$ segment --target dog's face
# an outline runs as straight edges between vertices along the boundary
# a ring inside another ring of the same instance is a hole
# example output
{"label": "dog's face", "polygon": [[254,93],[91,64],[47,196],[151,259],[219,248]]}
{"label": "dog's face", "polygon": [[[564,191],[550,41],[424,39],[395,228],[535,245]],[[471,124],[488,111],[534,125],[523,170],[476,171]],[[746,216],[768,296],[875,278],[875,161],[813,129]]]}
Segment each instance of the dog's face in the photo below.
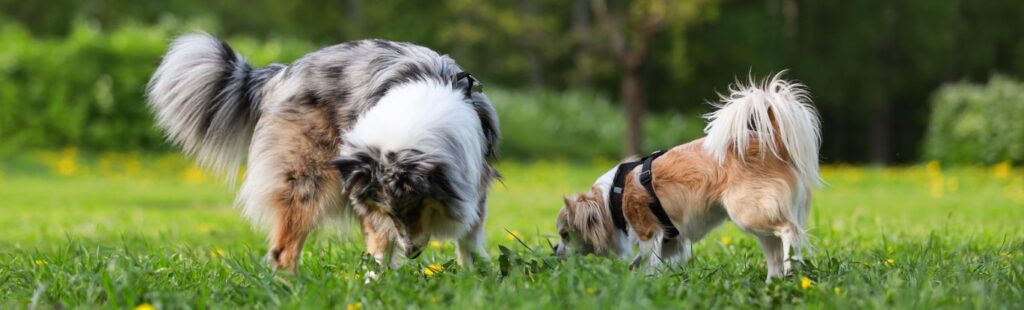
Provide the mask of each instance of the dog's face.
{"label": "dog's face", "polygon": [[446,174],[447,170],[442,161],[420,151],[411,149],[397,152],[381,152],[373,148],[361,147],[357,145],[345,145],[342,155],[331,162],[340,172],[345,192],[352,203],[353,208],[358,215],[364,217],[374,213],[381,215],[391,220],[395,229],[391,234],[398,247],[403,251],[406,257],[415,257],[429,240],[429,236],[424,232],[423,211],[431,204],[442,203],[456,198]]}
{"label": "dog's face", "polygon": [[561,239],[554,249],[556,255],[563,257],[572,254],[586,255],[591,254],[606,256],[614,255],[616,250],[614,231],[614,227],[601,190],[594,186],[591,191],[564,197],[564,205],[559,213],[556,224]]}

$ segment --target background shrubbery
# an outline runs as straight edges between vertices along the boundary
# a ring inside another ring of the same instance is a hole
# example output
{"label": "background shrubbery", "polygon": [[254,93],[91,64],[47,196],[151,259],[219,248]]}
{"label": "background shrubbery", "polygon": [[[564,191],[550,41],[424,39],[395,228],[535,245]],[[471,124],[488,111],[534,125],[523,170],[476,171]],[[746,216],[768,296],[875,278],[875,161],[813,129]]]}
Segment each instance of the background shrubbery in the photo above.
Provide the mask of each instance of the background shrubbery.
{"label": "background shrubbery", "polygon": [[[620,157],[625,126],[620,109],[604,97],[595,93],[582,91],[560,93],[536,90],[528,91],[517,91],[486,89],[487,94],[495,105],[501,120],[502,137],[501,154],[507,157],[526,159],[536,159],[540,157],[550,157],[575,159],[597,157],[616,159]],[[648,115],[645,122],[644,152],[671,147],[703,135],[703,121],[696,115],[687,118],[677,114]]]}
{"label": "background shrubbery", "polygon": [[[605,44],[613,33],[594,16],[590,0],[496,0],[492,1],[442,0],[426,5],[416,1],[386,0],[317,0],[283,3],[278,1],[182,0],[152,1],[114,0],[64,0],[30,1],[0,0],[0,156],[28,150],[76,147],[83,151],[171,151],[152,124],[143,99],[144,85],[172,35],[201,29],[227,39],[256,65],[291,61],[316,48],[349,40],[373,37],[417,43],[448,54],[484,81],[492,95],[509,90],[499,102],[505,122],[505,158],[563,158],[618,157],[622,132],[619,89],[624,70]],[[931,102],[940,86],[953,82],[986,83],[994,71],[1019,80],[1024,74],[1024,50],[1019,29],[1024,29],[1024,1],[907,0],[817,1],[768,0],[764,1],[701,1],[707,10],[698,19],[668,18],[662,31],[651,34],[648,58],[638,70],[647,107],[653,115],[645,125],[643,151],[683,142],[700,133],[698,116],[709,110],[702,102],[712,99],[736,78],[790,69],[788,77],[807,84],[823,119],[821,159],[827,162],[898,164],[933,158],[959,161],[1021,161],[1016,141],[979,136],[965,128],[955,130],[962,140],[938,141],[955,133],[950,124],[971,124],[970,113],[950,112],[940,125],[929,126]],[[630,0],[612,2],[611,11],[618,13],[655,2]],[[623,25],[642,24],[632,20]]]}
{"label": "background shrubbery", "polygon": [[[123,27],[104,33],[95,25],[82,22],[74,24],[72,31],[66,37],[52,38],[35,38],[19,25],[0,25],[0,85],[0,154],[27,149],[55,149],[73,145],[86,150],[160,150],[166,148],[160,132],[153,126],[151,116],[144,102],[145,86],[174,32],[170,29],[184,28],[188,26],[163,24],[150,26]],[[307,52],[311,47],[300,42],[258,41],[243,38],[230,41],[255,64],[263,64],[273,60],[293,59]]]}
{"label": "background shrubbery", "polygon": [[1004,76],[996,75],[985,85],[966,83],[958,83],[942,87],[932,99],[933,109],[925,142],[925,156],[932,159],[957,163],[991,163],[1007,160],[1024,163],[1024,84]]}
{"label": "background shrubbery", "polygon": [[[167,23],[150,26],[124,27],[105,33],[96,26],[84,22],[75,24],[67,37],[47,39],[33,37],[24,28],[14,25],[0,25],[0,82],[0,154],[29,149],[56,149],[73,146],[85,151],[162,151],[168,149],[144,102],[145,85],[176,29],[190,28],[186,25]],[[487,92],[501,115],[504,142],[501,148],[503,157],[517,159],[552,157],[568,159],[585,159],[594,157],[615,158],[620,157],[624,122],[618,107],[601,94],[585,91],[558,92],[547,90],[512,91],[488,86]],[[662,113],[648,117],[646,150],[668,147],[700,136],[703,124],[696,115],[686,118],[673,113]],[[228,39],[233,47],[258,66],[273,62],[289,62],[315,49],[312,44],[297,41],[265,40],[238,37]]]}

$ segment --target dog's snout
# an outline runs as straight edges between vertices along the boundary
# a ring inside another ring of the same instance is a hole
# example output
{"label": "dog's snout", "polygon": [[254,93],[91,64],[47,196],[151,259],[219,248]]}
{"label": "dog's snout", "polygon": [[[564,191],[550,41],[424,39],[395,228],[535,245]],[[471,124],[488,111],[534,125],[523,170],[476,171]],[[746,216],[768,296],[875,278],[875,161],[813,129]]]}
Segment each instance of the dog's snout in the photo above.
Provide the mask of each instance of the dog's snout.
{"label": "dog's snout", "polygon": [[566,252],[566,248],[560,243],[553,246],[553,254],[558,257],[565,257],[567,253]]}
{"label": "dog's snout", "polygon": [[424,249],[420,246],[410,246],[410,247],[406,249],[405,254],[406,257],[410,259],[415,259],[422,254],[423,250]]}

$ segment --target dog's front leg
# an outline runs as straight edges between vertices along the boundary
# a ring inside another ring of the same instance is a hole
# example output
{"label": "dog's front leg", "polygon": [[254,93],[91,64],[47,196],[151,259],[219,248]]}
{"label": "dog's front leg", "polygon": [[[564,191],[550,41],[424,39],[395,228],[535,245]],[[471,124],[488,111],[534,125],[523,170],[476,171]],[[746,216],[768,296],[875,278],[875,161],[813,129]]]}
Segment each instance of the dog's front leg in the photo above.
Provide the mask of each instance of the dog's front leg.
{"label": "dog's front leg", "polygon": [[643,256],[646,263],[645,275],[654,275],[662,265],[667,257],[662,257],[662,249],[663,243],[660,234],[648,240],[643,240],[639,241],[639,255]]}
{"label": "dog's front leg", "polygon": [[485,240],[482,227],[483,223],[481,222],[476,224],[463,236],[456,243],[457,247],[456,251],[457,261],[460,266],[467,266],[471,267],[477,259],[484,261],[489,261],[489,256],[486,251],[485,244]]}
{"label": "dog's front leg", "polygon": [[677,240],[673,240],[663,245],[661,257],[672,264],[670,265],[682,267],[687,263],[692,256],[692,244],[690,240],[680,236]]}
{"label": "dog's front leg", "polygon": [[366,216],[361,221],[364,237],[366,251],[372,256],[376,262],[382,266],[388,266],[394,268],[400,267],[401,263],[395,254],[396,251],[394,242],[391,242],[391,239],[386,230],[377,227],[382,224],[374,220],[371,216]]}

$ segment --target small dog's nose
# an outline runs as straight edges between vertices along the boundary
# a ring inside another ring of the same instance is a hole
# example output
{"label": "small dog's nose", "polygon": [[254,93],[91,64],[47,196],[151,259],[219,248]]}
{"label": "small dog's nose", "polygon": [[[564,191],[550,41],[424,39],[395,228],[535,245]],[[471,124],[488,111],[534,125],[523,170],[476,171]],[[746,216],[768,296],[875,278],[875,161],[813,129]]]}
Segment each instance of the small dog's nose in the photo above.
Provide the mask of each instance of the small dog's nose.
{"label": "small dog's nose", "polygon": [[565,248],[560,244],[556,244],[553,248],[554,253],[553,254],[558,257],[564,257],[565,255]]}

